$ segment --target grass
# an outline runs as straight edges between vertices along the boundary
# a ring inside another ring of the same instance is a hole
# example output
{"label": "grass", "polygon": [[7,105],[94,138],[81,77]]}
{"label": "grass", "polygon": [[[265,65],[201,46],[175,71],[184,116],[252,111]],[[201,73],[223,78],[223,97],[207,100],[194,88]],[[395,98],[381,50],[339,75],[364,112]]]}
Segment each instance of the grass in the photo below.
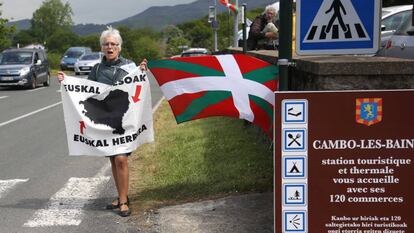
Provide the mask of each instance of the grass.
{"label": "grass", "polygon": [[155,143],[142,146],[130,157],[130,193],[132,209],[142,211],[162,206],[198,200],[214,198],[235,194],[251,192],[260,192],[271,191],[273,187],[273,153],[267,144],[260,141],[256,131],[248,125],[246,126],[242,120],[220,117],[210,118],[187,122],[177,125],[171,110],[167,102],[163,101],[160,107],[154,115]]}

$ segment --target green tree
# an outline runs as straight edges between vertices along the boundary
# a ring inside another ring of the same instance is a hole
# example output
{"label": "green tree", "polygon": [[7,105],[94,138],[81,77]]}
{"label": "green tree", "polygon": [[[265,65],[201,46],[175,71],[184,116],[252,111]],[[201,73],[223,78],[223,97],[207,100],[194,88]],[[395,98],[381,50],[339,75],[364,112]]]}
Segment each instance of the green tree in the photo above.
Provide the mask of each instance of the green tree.
{"label": "green tree", "polygon": [[132,60],[137,63],[141,61],[143,58],[150,59],[156,59],[161,57],[160,34],[155,32],[152,30],[147,28],[141,29],[131,29],[127,27],[120,27],[119,30],[123,39],[122,51],[121,52],[122,56]]}
{"label": "green tree", "polygon": [[137,48],[134,52],[133,56],[136,63],[139,63],[142,59],[147,58],[145,59],[152,60],[159,59],[161,56],[160,50],[157,41],[154,41],[152,37],[144,36],[133,42],[135,48]]}
{"label": "green tree", "polygon": [[[14,33],[15,29],[14,27],[10,27],[5,24],[9,21],[6,19],[1,18],[1,10],[0,13],[0,51],[11,46],[11,42],[12,34]],[[2,3],[0,3],[0,6],[2,6]]]}
{"label": "green tree", "polygon": [[80,44],[82,44],[84,46],[89,47],[94,51],[101,51],[101,48],[99,43],[99,39],[100,35],[96,34],[89,34],[91,35],[84,36],[80,38]]}
{"label": "green tree", "polygon": [[41,43],[41,41],[36,38],[33,34],[31,30],[21,30],[15,34],[13,38],[13,44],[17,45],[18,44],[21,46],[30,45],[28,44],[37,43]]}
{"label": "green tree", "polygon": [[165,45],[166,43],[165,56],[169,57],[180,54],[182,52],[183,48],[183,47],[187,47],[190,46],[190,42],[184,37],[184,32],[180,29],[177,27],[173,25],[169,25],[162,31],[162,35],[164,40]]}
{"label": "green tree", "polygon": [[52,35],[48,37],[47,42],[47,48],[51,51],[61,53],[63,53],[67,48],[78,45],[80,40],[78,36],[74,33],[71,31],[59,29],[55,30]]}
{"label": "green tree", "polygon": [[198,47],[211,48],[212,46],[212,35],[213,35],[211,27],[207,22],[206,16],[201,19],[188,22],[178,25],[179,28],[184,31],[186,39],[190,41],[192,47]]}
{"label": "green tree", "polygon": [[166,47],[165,56],[170,57],[175,55],[179,55],[183,50],[186,47],[190,47],[190,43],[186,38],[182,37],[174,37],[176,38],[171,38],[169,42]]}
{"label": "green tree", "polygon": [[65,30],[70,31],[73,24],[72,18],[71,17],[73,13],[70,5],[68,2],[64,4],[59,0],[45,0],[40,7],[33,13],[33,17],[31,21],[31,29],[33,32],[33,34],[43,42],[47,40],[55,31],[60,30]]}

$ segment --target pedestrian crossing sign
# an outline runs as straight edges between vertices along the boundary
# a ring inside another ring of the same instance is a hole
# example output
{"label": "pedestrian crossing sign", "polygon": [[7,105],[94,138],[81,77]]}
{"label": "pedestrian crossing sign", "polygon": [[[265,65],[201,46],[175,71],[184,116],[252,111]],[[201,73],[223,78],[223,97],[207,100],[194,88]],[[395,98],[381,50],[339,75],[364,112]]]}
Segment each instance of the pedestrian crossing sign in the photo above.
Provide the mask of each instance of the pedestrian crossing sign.
{"label": "pedestrian crossing sign", "polygon": [[318,54],[371,54],[376,53],[379,47],[380,33],[380,1],[376,0],[297,0],[296,27],[296,50],[299,55]]}

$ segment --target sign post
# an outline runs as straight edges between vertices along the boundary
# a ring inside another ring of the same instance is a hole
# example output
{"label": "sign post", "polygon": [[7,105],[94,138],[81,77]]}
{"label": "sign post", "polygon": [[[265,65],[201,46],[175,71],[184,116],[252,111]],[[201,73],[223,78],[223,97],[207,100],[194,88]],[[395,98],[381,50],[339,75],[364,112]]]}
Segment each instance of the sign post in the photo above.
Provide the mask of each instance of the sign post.
{"label": "sign post", "polygon": [[375,0],[314,0],[310,1],[306,0],[297,0],[297,24],[296,31],[297,39],[296,41],[297,53],[301,55],[330,54],[373,54],[379,49],[380,19],[381,1]]}
{"label": "sign post", "polygon": [[411,102],[414,97],[414,90],[402,91],[296,92],[276,92],[275,108],[275,131],[275,229],[277,233],[293,232],[298,233],[407,233],[414,231],[414,191],[412,187],[414,174],[414,109]]}

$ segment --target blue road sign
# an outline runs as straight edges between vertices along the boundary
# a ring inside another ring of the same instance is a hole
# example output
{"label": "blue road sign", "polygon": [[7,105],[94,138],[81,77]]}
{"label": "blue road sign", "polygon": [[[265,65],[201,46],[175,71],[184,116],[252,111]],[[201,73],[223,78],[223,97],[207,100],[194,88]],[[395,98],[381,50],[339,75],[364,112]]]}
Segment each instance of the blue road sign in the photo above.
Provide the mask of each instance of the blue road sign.
{"label": "blue road sign", "polygon": [[306,227],[306,212],[304,211],[287,211],[285,212],[284,213],[284,232],[290,232],[303,233],[307,232]]}
{"label": "blue road sign", "polygon": [[307,141],[306,129],[282,129],[283,133],[283,142],[282,140],[283,146],[283,151],[288,152],[290,151],[294,152],[301,151],[306,151],[307,147],[306,143]]}
{"label": "blue road sign", "polygon": [[283,157],[283,165],[282,163],[283,169],[283,178],[305,178],[306,173],[306,164],[305,157]]}
{"label": "blue road sign", "polygon": [[379,49],[380,21],[380,1],[374,0],[297,0],[296,27],[296,52],[301,55],[313,54],[373,54]]}

